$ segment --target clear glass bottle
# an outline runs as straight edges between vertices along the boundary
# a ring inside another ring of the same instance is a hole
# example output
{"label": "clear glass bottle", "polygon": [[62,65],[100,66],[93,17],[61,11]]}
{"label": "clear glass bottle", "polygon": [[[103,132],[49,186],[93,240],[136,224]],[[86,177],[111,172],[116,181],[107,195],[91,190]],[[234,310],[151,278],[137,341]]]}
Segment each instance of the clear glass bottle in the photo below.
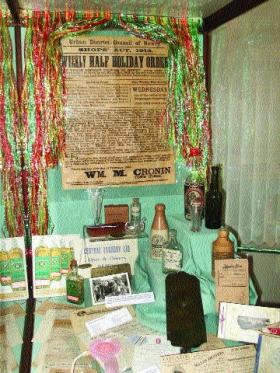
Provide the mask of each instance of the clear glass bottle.
{"label": "clear glass bottle", "polygon": [[180,271],[182,267],[183,253],[183,249],[182,245],[178,242],[177,237],[177,230],[175,229],[170,229],[169,234],[169,242],[167,248],[163,248],[162,259],[162,269],[163,273],[167,274],[172,272],[176,272]]}
{"label": "clear glass bottle", "polygon": [[219,167],[214,165],[211,169],[211,180],[210,187],[206,194],[205,211],[205,224],[206,228],[211,229],[217,229],[221,227],[222,205],[222,194],[219,190],[218,181],[219,183]]}
{"label": "clear glass bottle", "polygon": [[76,259],[72,259],[70,265],[70,270],[66,278],[66,295],[67,301],[76,304],[82,304],[84,301],[84,278],[80,275],[78,273],[78,267]]}
{"label": "clear glass bottle", "polygon": [[136,228],[139,226],[141,218],[141,205],[138,198],[134,197],[136,198],[133,198],[132,203],[130,209],[130,225]]}
{"label": "clear glass bottle", "polygon": [[[192,201],[196,200],[201,202],[202,209],[204,208],[204,200],[205,180],[202,173],[200,166],[200,162],[201,152],[199,148],[190,148],[190,158],[189,163],[187,169],[187,173],[185,182],[184,187],[184,201],[185,217],[187,220],[191,220],[190,208]],[[202,210],[202,218],[204,215]]]}

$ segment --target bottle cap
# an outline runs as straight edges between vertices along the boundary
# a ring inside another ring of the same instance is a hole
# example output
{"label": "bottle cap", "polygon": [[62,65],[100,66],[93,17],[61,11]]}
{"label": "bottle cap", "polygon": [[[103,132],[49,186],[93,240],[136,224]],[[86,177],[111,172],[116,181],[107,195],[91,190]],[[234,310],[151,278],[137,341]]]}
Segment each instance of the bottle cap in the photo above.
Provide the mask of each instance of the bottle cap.
{"label": "bottle cap", "polygon": [[194,148],[190,148],[190,152],[189,156],[200,156],[201,154],[201,150],[198,148],[192,147]]}
{"label": "bottle cap", "polygon": [[70,268],[77,267],[77,261],[74,259],[72,259],[70,263]]}

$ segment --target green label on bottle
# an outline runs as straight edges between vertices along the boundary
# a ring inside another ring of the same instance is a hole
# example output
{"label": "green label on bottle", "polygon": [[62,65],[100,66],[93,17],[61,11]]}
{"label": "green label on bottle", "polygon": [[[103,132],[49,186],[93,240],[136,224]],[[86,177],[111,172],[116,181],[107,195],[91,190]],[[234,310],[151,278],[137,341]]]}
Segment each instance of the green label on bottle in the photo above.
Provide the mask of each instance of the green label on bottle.
{"label": "green label on bottle", "polygon": [[0,260],[0,276],[1,284],[3,285],[7,283],[11,282],[11,277],[10,264],[9,260],[2,260],[4,259]]}
{"label": "green label on bottle", "polygon": [[71,260],[74,258],[74,254],[72,249],[70,248],[63,248],[61,252],[61,273],[65,273],[64,274],[68,273]]}
{"label": "green label on bottle", "polygon": [[59,273],[61,268],[60,269],[61,265],[60,255],[56,256],[51,256],[51,272],[54,273]]}
{"label": "green label on bottle", "polygon": [[75,303],[79,304],[83,303],[84,299],[83,282],[79,282],[75,280],[67,279],[66,282],[67,300],[73,303]]}
{"label": "green label on bottle", "polygon": [[38,256],[36,257],[35,258],[35,278],[40,280],[41,279],[49,279],[50,277],[50,257],[48,256]]}
{"label": "green label on bottle", "polygon": [[0,263],[0,276],[2,277],[6,277],[10,276],[10,271],[9,260],[1,260]]}
{"label": "green label on bottle", "polygon": [[25,281],[25,277],[24,268],[23,258],[14,258],[10,260],[11,275],[12,283]]}

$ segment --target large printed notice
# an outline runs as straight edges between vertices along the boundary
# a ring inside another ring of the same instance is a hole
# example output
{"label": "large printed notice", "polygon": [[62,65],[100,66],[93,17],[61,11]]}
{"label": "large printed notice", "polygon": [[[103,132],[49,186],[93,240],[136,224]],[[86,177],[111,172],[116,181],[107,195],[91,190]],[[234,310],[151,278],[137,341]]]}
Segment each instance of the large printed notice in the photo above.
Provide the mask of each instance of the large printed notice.
{"label": "large printed notice", "polygon": [[222,373],[226,372],[235,373],[252,373],[254,369],[256,353],[256,348],[252,345],[245,345],[245,346],[222,348],[214,350],[196,352],[184,354],[167,356],[163,356],[160,358],[161,362],[161,366],[160,373],[172,373],[176,372],[185,373],[199,373],[203,372],[212,373]]}
{"label": "large printed notice", "polygon": [[66,111],[67,128],[66,133],[66,154],[62,169],[62,184],[64,189],[87,188],[103,185],[130,185],[175,183],[174,158],[173,151],[167,140],[167,135],[163,114],[167,99],[167,84],[166,69],[168,58],[168,45],[121,34],[123,36],[79,36],[63,39],[62,43],[63,53],[63,63],[65,67],[67,96]]}

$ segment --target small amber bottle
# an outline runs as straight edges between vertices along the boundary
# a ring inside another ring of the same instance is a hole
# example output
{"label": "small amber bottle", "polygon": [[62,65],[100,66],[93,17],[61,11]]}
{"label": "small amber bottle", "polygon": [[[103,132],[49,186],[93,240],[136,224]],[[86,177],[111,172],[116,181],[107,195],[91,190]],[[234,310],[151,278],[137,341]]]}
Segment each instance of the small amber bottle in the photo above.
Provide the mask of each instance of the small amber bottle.
{"label": "small amber bottle", "polygon": [[70,265],[70,271],[67,276],[66,281],[66,285],[67,301],[72,302],[70,303],[80,304],[84,302],[84,278],[78,274],[78,270],[77,261],[74,259],[72,259]]}
{"label": "small amber bottle", "polygon": [[215,277],[215,262],[216,260],[227,259],[233,259],[234,257],[234,246],[233,242],[229,238],[229,231],[225,228],[221,228],[218,233],[218,238],[213,242],[212,247],[212,276]]}

